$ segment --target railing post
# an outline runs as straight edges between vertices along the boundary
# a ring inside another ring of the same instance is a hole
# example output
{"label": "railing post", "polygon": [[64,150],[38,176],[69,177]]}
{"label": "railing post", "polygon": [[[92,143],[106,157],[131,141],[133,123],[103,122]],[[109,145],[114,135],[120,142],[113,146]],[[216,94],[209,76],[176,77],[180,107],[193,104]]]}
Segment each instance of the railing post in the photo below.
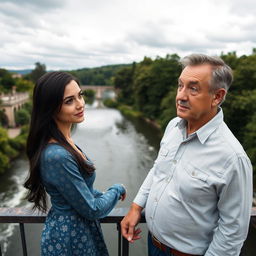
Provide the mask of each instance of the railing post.
{"label": "railing post", "polygon": [[27,252],[26,241],[25,234],[24,223],[19,223],[20,227],[20,231],[22,243],[23,255],[23,256],[27,256]]}
{"label": "railing post", "polygon": [[129,243],[123,236],[122,239],[122,256],[129,256]]}
{"label": "railing post", "polygon": [[118,237],[118,256],[122,256],[121,253],[122,241],[121,238],[122,240],[121,230],[120,223],[117,223]]}
{"label": "railing post", "polygon": [[118,256],[129,256],[129,243],[123,236],[122,238],[121,229],[120,223],[117,223],[118,235]]}

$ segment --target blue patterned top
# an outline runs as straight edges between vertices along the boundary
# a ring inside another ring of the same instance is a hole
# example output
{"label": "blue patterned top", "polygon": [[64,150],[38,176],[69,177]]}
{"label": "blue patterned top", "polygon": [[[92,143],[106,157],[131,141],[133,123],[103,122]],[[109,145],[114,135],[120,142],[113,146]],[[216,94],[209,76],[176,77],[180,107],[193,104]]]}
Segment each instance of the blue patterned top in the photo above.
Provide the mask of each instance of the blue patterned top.
{"label": "blue patterned top", "polygon": [[[64,256],[79,255],[103,256],[108,254],[98,219],[107,216],[114,207],[121,196],[125,191],[124,187],[120,184],[116,184],[112,186],[104,193],[98,191],[93,188],[93,184],[96,176],[95,172],[90,176],[85,173],[81,174],[77,163],[71,154],[64,148],[55,142],[47,145],[41,156],[41,177],[47,192],[50,196],[52,206],[47,217],[42,235],[41,244],[41,256],[66,255]],[[90,160],[87,160],[89,164],[93,164]]]}

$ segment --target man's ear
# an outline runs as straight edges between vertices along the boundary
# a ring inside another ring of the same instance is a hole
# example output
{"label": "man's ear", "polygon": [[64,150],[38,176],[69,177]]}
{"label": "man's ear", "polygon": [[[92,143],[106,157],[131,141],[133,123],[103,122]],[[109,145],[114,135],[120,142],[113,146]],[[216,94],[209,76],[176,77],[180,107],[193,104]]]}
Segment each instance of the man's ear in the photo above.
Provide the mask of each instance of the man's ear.
{"label": "man's ear", "polygon": [[217,89],[214,93],[214,97],[212,102],[212,106],[214,107],[219,105],[223,100],[227,92],[224,88],[219,88],[221,89]]}

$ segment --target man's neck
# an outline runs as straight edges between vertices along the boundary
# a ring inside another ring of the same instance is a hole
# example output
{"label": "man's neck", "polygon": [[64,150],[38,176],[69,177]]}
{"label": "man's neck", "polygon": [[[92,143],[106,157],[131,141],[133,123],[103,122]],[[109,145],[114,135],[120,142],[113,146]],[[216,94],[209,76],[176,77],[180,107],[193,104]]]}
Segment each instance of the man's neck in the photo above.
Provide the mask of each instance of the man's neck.
{"label": "man's neck", "polygon": [[187,135],[189,135],[197,131],[198,130],[207,123],[213,118],[215,117],[218,112],[218,109],[217,109],[213,111],[212,112],[212,113],[203,119],[199,120],[194,120],[196,121],[191,120],[187,120],[187,128],[186,126]]}

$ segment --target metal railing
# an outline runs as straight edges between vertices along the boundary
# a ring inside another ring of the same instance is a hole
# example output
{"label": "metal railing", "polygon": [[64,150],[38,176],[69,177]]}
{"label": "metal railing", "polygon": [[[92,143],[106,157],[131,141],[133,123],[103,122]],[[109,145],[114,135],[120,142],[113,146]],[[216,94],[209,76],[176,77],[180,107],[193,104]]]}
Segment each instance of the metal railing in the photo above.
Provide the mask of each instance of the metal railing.
{"label": "metal railing", "polygon": [[[26,238],[24,224],[29,223],[44,223],[47,215],[37,211],[32,211],[31,209],[22,207],[24,208],[0,208],[0,223],[18,223],[19,225],[21,240],[22,244],[23,256],[28,256]],[[100,220],[102,224],[103,223],[111,223],[117,225],[118,237],[118,256],[129,256],[129,242],[122,237],[120,223],[121,221],[128,211],[128,208],[115,208],[108,216]],[[140,222],[145,224],[145,217],[143,216]],[[1,245],[0,246],[0,256],[2,256]]]}
{"label": "metal railing", "polygon": [[[0,223],[18,223],[19,225],[23,252],[23,256],[27,256],[27,249],[25,232],[24,223],[44,223],[46,218],[46,214],[43,214],[39,212],[23,207],[24,208],[0,208]],[[100,220],[102,224],[103,223],[111,223],[117,225],[118,235],[118,256],[129,256],[129,242],[121,236],[121,232],[120,223],[121,221],[128,211],[128,208],[115,208],[108,216]],[[250,225],[253,225],[256,229],[256,207],[252,208]],[[145,224],[145,218],[143,215],[140,222]],[[0,256],[2,256],[1,247],[0,245]]]}

